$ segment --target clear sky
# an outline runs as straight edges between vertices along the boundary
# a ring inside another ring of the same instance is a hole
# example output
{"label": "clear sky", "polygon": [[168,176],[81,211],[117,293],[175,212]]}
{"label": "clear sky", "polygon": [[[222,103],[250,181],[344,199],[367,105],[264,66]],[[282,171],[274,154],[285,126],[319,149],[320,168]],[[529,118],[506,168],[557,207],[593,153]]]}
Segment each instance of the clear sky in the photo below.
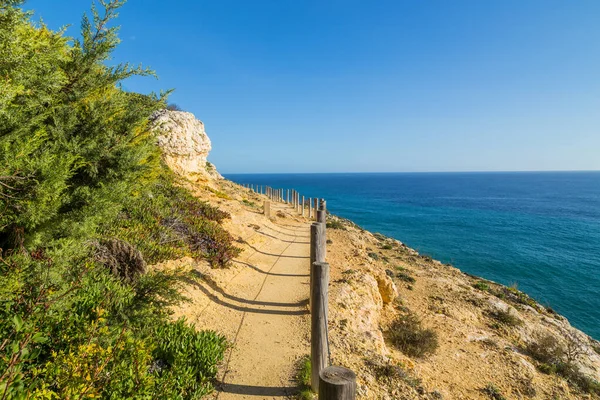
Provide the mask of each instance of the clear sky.
{"label": "clear sky", "polygon": [[[222,173],[295,172],[549,170],[600,170],[600,0],[387,0],[129,0],[120,13],[122,43],[113,60],[141,63],[156,70],[160,79],[146,78],[126,81],[126,89],[142,92],[176,89],[170,100],[202,119],[214,146],[209,158]],[[91,0],[30,0],[26,4],[53,29],[71,23],[68,34],[77,36],[82,13],[88,10]]]}

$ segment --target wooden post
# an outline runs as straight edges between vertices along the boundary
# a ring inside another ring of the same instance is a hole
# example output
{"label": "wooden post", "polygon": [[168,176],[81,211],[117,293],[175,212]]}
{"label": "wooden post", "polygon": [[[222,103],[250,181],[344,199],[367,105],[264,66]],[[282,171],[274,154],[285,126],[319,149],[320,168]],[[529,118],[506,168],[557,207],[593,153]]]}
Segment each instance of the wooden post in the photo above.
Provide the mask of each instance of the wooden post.
{"label": "wooden post", "polygon": [[[310,265],[316,262],[325,262],[326,258],[326,230],[325,225],[317,222],[311,223],[310,232]],[[309,304],[312,304],[312,293],[313,283],[312,268],[310,274],[310,286]]]}
{"label": "wooden post", "polygon": [[319,385],[320,373],[327,365],[328,357],[327,328],[328,298],[329,270],[329,264],[322,262],[314,262],[311,267],[313,278],[312,293],[311,336],[311,364],[312,368],[311,375],[311,385],[314,392],[319,392]]}
{"label": "wooden post", "polygon": [[312,219],[312,213],[313,215],[312,206],[312,198],[309,198],[308,201],[308,218],[311,219]]}
{"label": "wooden post", "polygon": [[305,198],[306,197],[302,196],[302,205],[301,203],[302,211],[302,215],[304,218],[305,214]]}
{"label": "wooden post", "polygon": [[317,222],[321,223],[326,224],[326,211],[322,210],[318,210],[317,213]]}
{"label": "wooden post", "polygon": [[264,215],[268,218],[270,218],[270,202],[265,200],[264,203]]}
{"label": "wooden post", "polygon": [[320,374],[318,397],[319,400],[355,400],[356,396],[356,374],[349,369],[338,366],[329,366],[322,370]]}
{"label": "wooden post", "polygon": [[320,204],[319,209],[325,211],[326,211],[326,203],[325,199],[320,199]]}
{"label": "wooden post", "polygon": [[313,200],[314,206],[313,205],[314,211],[314,216],[315,220],[317,219],[318,203],[318,198],[314,198]]}

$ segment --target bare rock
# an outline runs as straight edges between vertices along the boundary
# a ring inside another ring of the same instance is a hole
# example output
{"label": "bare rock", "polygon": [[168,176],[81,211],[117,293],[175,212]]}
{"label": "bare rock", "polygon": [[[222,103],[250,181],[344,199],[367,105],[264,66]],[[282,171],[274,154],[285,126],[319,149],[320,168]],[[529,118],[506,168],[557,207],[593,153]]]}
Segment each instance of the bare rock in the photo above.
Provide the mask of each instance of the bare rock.
{"label": "bare rock", "polygon": [[394,283],[387,274],[383,274],[376,275],[376,279],[379,291],[383,304],[388,304],[394,301],[398,294],[397,289]]}
{"label": "bare rock", "polygon": [[204,129],[204,124],[191,113],[180,111],[161,110],[154,113],[151,118],[151,129],[157,134],[157,141],[162,150],[164,162],[177,174],[196,180],[205,179],[222,179],[214,165],[207,161],[207,157],[211,149],[211,142]]}

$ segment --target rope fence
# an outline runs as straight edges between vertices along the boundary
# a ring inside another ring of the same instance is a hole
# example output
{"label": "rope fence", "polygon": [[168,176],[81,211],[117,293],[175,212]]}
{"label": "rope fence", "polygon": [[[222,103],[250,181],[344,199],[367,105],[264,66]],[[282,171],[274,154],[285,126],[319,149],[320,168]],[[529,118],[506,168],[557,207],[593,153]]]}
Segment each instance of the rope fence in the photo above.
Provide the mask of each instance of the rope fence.
{"label": "rope fence", "polygon": [[306,198],[294,189],[275,189],[268,186],[248,184],[241,185],[253,192],[268,197],[264,202],[263,211],[267,218],[271,217],[271,202],[288,204],[298,215],[305,216],[314,221],[310,228],[310,288],[309,303],[311,318],[311,387],[320,400],[354,400],[356,396],[356,376],[354,372],[344,367],[338,366],[332,366],[328,329],[328,294],[330,267],[326,260],[326,203],[325,199]]}

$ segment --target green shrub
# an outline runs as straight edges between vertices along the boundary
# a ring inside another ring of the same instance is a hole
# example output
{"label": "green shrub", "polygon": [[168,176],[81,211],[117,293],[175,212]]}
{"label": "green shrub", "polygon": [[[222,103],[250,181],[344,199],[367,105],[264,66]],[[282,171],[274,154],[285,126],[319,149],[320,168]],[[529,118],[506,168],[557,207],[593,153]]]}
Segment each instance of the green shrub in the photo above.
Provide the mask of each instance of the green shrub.
{"label": "green shrub", "polygon": [[537,335],[534,340],[529,343],[526,348],[526,352],[533,358],[541,363],[550,365],[558,363],[562,359],[565,354],[565,349],[556,336],[549,334]]}
{"label": "green shrub", "polygon": [[415,377],[406,371],[402,364],[394,364],[388,361],[368,359],[365,362],[366,366],[372,371],[377,380],[387,384],[400,380],[404,381],[408,385],[414,388],[419,387],[422,383],[421,379]]}
{"label": "green shrub", "polygon": [[155,329],[154,339],[156,346],[153,352],[154,359],[153,367],[158,377],[158,386],[168,393],[183,394],[188,398],[198,398],[212,392],[211,381],[216,377],[218,364],[222,359],[227,345],[224,337],[212,331],[197,332],[191,325],[186,324],[182,318],[176,322],[163,324]]}
{"label": "green shrub", "polygon": [[405,272],[398,272],[396,275],[397,278],[406,282],[411,283],[411,284],[416,282],[416,279],[407,273]]}
{"label": "green shrub", "polygon": [[295,378],[299,388],[299,394],[298,396],[300,400],[311,400],[315,397],[311,389],[311,361],[309,356],[304,356],[297,362],[296,367],[297,370]]}
{"label": "green shrub", "polygon": [[488,284],[482,281],[480,281],[473,284],[473,287],[479,290],[484,291],[488,291],[490,288]]}
{"label": "green shrub", "polygon": [[369,252],[368,255],[371,258],[375,260],[378,260],[379,259],[379,255],[377,253],[373,252]]}
{"label": "green shrub", "polygon": [[381,248],[385,250],[389,250],[393,249],[393,245],[389,243],[385,243],[387,244],[384,244]]}
{"label": "green shrub", "polygon": [[438,346],[438,335],[434,330],[423,328],[419,319],[415,314],[410,312],[401,316],[391,324],[388,334],[392,342],[404,353],[409,356],[416,357],[422,357],[435,352]]}
{"label": "green shrub", "polygon": [[495,385],[491,383],[489,383],[482,391],[490,397],[491,399],[496,400],[506,400],[506,399]]}
{"label": "green shrub", "polygon": [[244,199],[242,200],[243,204],[244,204],[251,207],[257,207],[256,203],[247,199]]}
{"label": "green shrub", "polygon": [[583,352],[583,348],[577,337],[569,334],[565,334],[566,345],[560,342],[556,336],[549,334],[537,335],[533,341],[527,345],[526,352],[534,359],[539,362],[538,369],[542,372],[548,374],[556,374],[561,376],[566,379],[568,383],[586,393],[600,394],[600,383],[592,378],[582,373],[576,363],[576,358]]}
{"label": "green shrub", "polygon": [[346,230],[346,228],[342,222],[338,220],[331,220],[326,222],[326,227],[332,229]]}
{"label": "green shrub", "polygon": [[490,312],[490,316],[503,325],[514,327],[522,324],[522,321],[516,316],[512,314],[509,308],[506,311],[498,309]]}
{"label": "green shrub", "polygon": [[160,152],[153,133],[148,130],[149,115],[165,106],[166,95],[143,95],[124,91],[119,83],[134,75],[153,75],[151,71],[126,65],[108,66],[104,63],[118,44],[116,29],[109,24],[124,1],[110,0],[101,2],[104,9],[83,20],[81,39],[71,39],[30,21],[30,15],[17,8],[23,1],[13,0],[0,4],[0,192],[0,388],[0,398],[163,398],[192,399],[208,392],[224,350],[223,338],[211,332],[197,332],[183,321],[169,322],[172,307],[186,299],[180,294],[184,283],[195,277],[190,272],[145,270],[146,264],[184,255],[207,258],[213,265],[224,265],[239,252],[229,234],[218,224],[229,215],[198,200],[176,182],[174,176],[160,164]]}

